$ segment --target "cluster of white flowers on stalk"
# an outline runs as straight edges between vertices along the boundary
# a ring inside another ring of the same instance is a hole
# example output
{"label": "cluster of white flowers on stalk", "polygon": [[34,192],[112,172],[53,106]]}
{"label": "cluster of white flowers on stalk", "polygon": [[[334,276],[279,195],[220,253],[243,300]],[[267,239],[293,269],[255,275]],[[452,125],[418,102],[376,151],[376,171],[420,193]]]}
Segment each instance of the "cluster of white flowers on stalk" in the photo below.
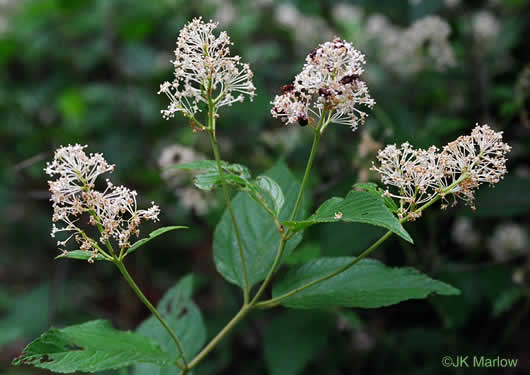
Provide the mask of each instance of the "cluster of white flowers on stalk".
{"label": "cluster of white flowers on stalk", "polygon": [[[394,145],[390,145],[379,151],[377,158],[379,162],[379,166],[373,165],[372,169],[379,173],[384,184],[397,187],[399,192],[394,194],[387,190],[384,195],[400,199],[400,208],[398,212],[400,218],[407,217],[412,221],[421,215],[421,211],[417,212],[418,205],[428,202],[438,196],[445,200],[447,195],[451,194],[456,198],[461,198],[474,209],[474,192],[482,183],[495,184],[501,180],[506,172],[506,160],[505,155],[511,150],[510,146],[502,142],[502,132],[496,132],[486,125],[481,126],[477,125],[468,136],[461,136],[456,140],[449,143],[440,151],[434,146],[426,150],[413,148],[410,144],[404,143],[399,148]],[[444,203],[442,209],[448,206]]]}
{"label": "cluster of white flowers on stalk", "polygon": [[[65,246],[68,241],[73,238],[81,249],[92,253],[90,261],[97,255],[100,248],[99,244],[81,228],[77,224],[83,215],[88,215],[88,224],[98,228],[99,232],[99,241],[105,245],[112,239],[116,242],[120,249],[125,249],[131,246],[130,242],[131,236],[139,236],[139,226],[142,220],[148,220],[157,221],[160,210],[154,203],[148,210],[138,210],[136,203],[137,192],[122,186],[115,186],[108,179],[106,188],[103,192],[96,190],[96,180],[98,176],[104,173],[113,171],[115,165],[111,165],[104,159],[102,154],[86,154],[84,150],[87,146],[75,145],[63,146],[56,150],[53,161],[47,164],[45,171],[50,176],[59,176],[55,181],[47,181],[50,187],[51,197],[54,212],[52,218],[53,223],[51,235],[53,238],[57,232],[68,232],[72,234],[64,241],[58,241],[57,246]],[[56,222],[62,222],[66,226],[56,227]]]}
{"label": "cluster of white flowers on stalk", "polygon": [[324,121],[348,125],[355,131],[359,122],[364,123],[366,114],[354,106],[361,104],[371,107],[376,103],[370,96],[366,83],[360,80],[360,76],[364,71],[363,66],[365,62],[364,55],[353,47],[349,42],[336,38],[332,40],[322,44],[307,55],[305,64],[301,72],[295,78],[293,83],[282,86],[282,95],[277,95],[271,103],[273,107],[271,113],[275,118],[279,118],[287,124],[297,123],[303,126],[309,124],[313,125],[324,115]]}
{"label": "cluster of white flowers on stalk", "polygon": [[416,73],[432,66],[437,70],[441,71],[455,64],[455,59],[453,51],[448,41],[451,30],[447,22],[438,16],[427,16],[416,21],[408,28],[404,29],[391,24],[385,16],[376,13],[367,19],[365,28],[366,42],[370,45],[374,42],[380,46],[381,52],[380,57],[383,63],[391,70],[403,75]]}
{"label": "cluster of white flowers on stalk", "polygon": [[211,22],[204,23],[201,18],[195,18],[181,29],[177,42],[177,47],[175,51],[174,70],[175,79],[171,82],[165,82],[161,84],[158,94],[165,93],[170,100],[170,104],[167,109],[161,111],[163,118],[168,119],[173,117],[177,111],[192,119],[200,109],[200,103],[208,103],[209,98],[214,101],[216,107],[229,106],[235,102],[242,102],[247,95],[251,101],[255,95],[255,88],[252,82],[253,74],[248,64],[242,64],[240,56],[230,56],[230,39],[226,32],[222,32],[216,37],[213,32],[219,24]]}

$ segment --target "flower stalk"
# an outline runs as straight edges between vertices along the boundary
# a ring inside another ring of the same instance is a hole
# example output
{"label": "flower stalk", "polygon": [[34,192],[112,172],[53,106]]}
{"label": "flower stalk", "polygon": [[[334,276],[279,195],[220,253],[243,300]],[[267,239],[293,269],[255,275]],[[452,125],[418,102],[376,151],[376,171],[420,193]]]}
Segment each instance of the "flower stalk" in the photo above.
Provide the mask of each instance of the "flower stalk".
{"label": "flower stalk", "polygon": [[114,263],[126,281],[137,296],[140,300],[149,310],[157,319],[160,323],[166,330],[172,339],[175,343],[180,356],[182,357],[183,364],[177,361],[176,360],[175,365],[184,371],[188,366],[183,347],[180,341],[177,336],[160,314],[157,309],[156,309],[142,292],[129,273],[126,268],[122,261],[115,258]]}

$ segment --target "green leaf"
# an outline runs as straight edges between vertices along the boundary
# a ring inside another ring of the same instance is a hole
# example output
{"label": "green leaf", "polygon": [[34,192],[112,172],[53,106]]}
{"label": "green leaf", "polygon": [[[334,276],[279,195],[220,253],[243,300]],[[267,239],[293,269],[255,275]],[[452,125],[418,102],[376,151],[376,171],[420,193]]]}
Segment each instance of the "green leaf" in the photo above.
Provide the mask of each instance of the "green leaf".
{"label": "green leaf", "polygon": [[146,243],[159,236],[167,232],[178,229],[186,229],[189,227],[183,226],[168,226],[166,227],[162,227],[155,230],[150,233],[148,237],[141,239],[136,242],[127,250],[126,255],[128,255],[131,253],[135,251]]}
{"label": "green leaf", "polygon": [[[197,175],[194,179],[194,185],[201,190],[211,190],[221,183],[217,162],[214,160],[202,160],[194,162],[176,165],[174,168],[188,170],[201,170],[205,172]],[[240,164],[230,164],[224,161],[221,161],[221,166],[225,175],[226,182],[232,185],[235,185],[241,188],[245,188],[249,182],[251,175],[249,170],[247,167]]]}
{"label": "green leaf", "polygon": [[282,190],[278,183],[271,178],[267,176],[258,176],[256,180],[256,186],[266,193],[273,203],[275,217],[279,216],[281,210],[285,203],[285,198]]}
{"label": "green leaf", "polygon": [[[198,160],[198,161],[187,163],[178,164],[171,167],[169,168],[172,168],[188,170],[192,171],[192,170],[215,171],[217,170],[217,164],[215,160]],[[221,161],[222,165],[227,163],[226,162],[222,161]]]}
{"label": "green leaf", "polygon": [[[270,215],[265,211],[251,198],[245,193],[239,192],[231,202],[235,213],[243,244],[249,282],[251,287],[264,279],[273,263],[281,237]],[[214,233],[214,258],[217,269],[227,280],[242,287],[244,283],[241,268],[241,259],[230,213],[226,209]],[[285,196],[285,203],[280,211],[279,220],[285,220],[292,212],[299,189],[299,183],[284,164],[279,164],[264,174],[277,182]],[[284,257],[289,255],[301,241],[302,237],[300,233],[294,236],[288,243],[284,253]],[[308,200],[304,199],[296,217],[301,218],[306,216]]]}
{"label": "green leaf", "polygon": [[14,365],[26,364],[60,373],[70,373],[78,371],[89,372],[95,372],[120,368],[143,362],[166,366],[172,365],[176,361],[176,356],[171,356],[162,350],[158,344],[143,336],[131,332],[119,331],[113,328],[109,321],[98,320],[60,329],[52,328],[27,346],[22,354],[13,361]]}
{"label": "green leaf", "polygon": [[[461,293],[457,289],[445,283],[432,279],[412,268],[392,268],[372,259],[363,259],[347,270],[329,279],[290,296],[280,302],[286,307],[307,309],[334,306],[373,308],[391,305],[410,299],[425,298],[433,293],[444,295],[455,295]],[[324,257],[309,262],[288,271],[284,278],[275,284],[273,288],[273,297],[279,296],[308,283],[316,280],[337,270],[353,261],[355,257],[346,257],[328,258]]]}
{"label": "green leaf", "polygon": [[382,198],[386,205],[392,212],[396,213],[399,208],[395,201],[391,197],[384,195],[385,190],[381,188],[375,183],[358,183],[353,186],[358,190],[365,191],[371,193],[377,196]]}
{"label": "green leaf", "polygon": [[[247,192],[251,197],[273,217],[278,217],[279,213],[285,202],[285,199],[281,188],[274,180],[267,176],[259,176],[255,181],[251,181],[251,174],[248,168],[239,164],[230,164],[221,160],[221,165],[223,169],[226,183],[233,186],[237,189]],[[197,175],[194,179],[194,185],[198,188],[204,190],[211,190],[222,183],[221,182],[216,160],[202,160],[195,162],[177,165],[173,168],[192,170],[202,170],[206,172]]]}
{"label": "green leaf", "polygon": [[273,319],[267,327],[264,339],[264,351],[265,361],[271,375],[293,375],[300,374],[311,360],[317,355],[319,351],[325,349],[328,338],[333,329],[333,317],[329,314],[323,313],[292,311],[286,311]]}
{"label": "green leaf", "polygon": [[[67,258],[81,260],[86,260],[90,259],[92,255],[92,251],[80,250],[71,250],[73,251],[68,251],[59,255],[54,258],[56,259]],[[98,261],[102,261],[107,260],[103,255],[99,254],[96,255],[96,256],[92,258],[93,260]]]}
{"label": "green leaf", "polygon": [[[195,354],[197,354],[204,344],[206,339],[206,331],[200,310],[196,306],[191,299],[193,288],[193,276],[189,275],[184,277],[162,297],[157,307],[159,312],[179,339],[183,347],[185,356],[187,360],[191,360]],[[168,333],[153,315],[143,322],[137,329],[137,333],[155,340],[167,353],[179,353],[176,345]],[[162,367],[150,364],[140,364],[135,367],[134,375],[171,375],[180,373],[176,366]]]}
{"label": "green leaf", "polygon": [[364,223],[383,227],[393,232],[409,242],[413,243],[412,239],[395,216],[390,211],[386,206],[382,198],[368,192],[350,191],[345,198],[334,197],[324,202],[312,216],[302,221],[287,221],[282,224],[295,231],[301,230],[318,223],[326,223],[342,221],[347,222],[351,222]]}

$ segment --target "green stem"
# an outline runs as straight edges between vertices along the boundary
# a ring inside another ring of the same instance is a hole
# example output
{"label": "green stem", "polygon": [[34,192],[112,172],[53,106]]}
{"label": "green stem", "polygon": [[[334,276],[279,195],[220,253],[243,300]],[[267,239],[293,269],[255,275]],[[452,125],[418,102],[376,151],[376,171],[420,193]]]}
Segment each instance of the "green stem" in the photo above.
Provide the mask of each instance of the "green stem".
{"label": "green stem", "polygon": [[[388,231],[378,240],[357,257],[349,263],[341,268],[320,278],[275,298],[257,303],[259,298],[267,286],[280,262],[286,243],[291,236],[283,235],[280,244],[276,258],[270,271],[260,288],[250,303],[244,304],[241,309],[232,319],[210,342],[189,364],[186,368],[187,371],[195,366],[234,328],[236,324],[248,314],[252,309],[265,309],[275,307],[284,299],[303,290],[333,277],[345,271],[367,256],[376,249],[390,237],[394,232]],[[299,206],[315,154],[320,136],[320,126],[323,124],[320,122],[315,132],[315,137],[303,180],[295,207],[291,216],[291,220],[294,219]],[[416,214],[426,209],[443,197],[439,194],[414,212]],[[443,191],[442,194],[449,192],[457,185],[469,176],[465,174]],[[408,216],[400,220],[400,223],[407,222]],[[213,140],[212,133],[210,135]]]}
{"label": "green stem", "polygon": [[211,98],[209,102],[208,131],[210,141],[217,164],[217,165],[227,207],[231,217],[238,246],[240,255],[244,286],[243,290],[244,296],[244,305],[247,305],[249,300],[249,285],[244,250],[243,244],[240,233],[235,214],[232,206],[228,189],[221,163],[220,153],[219,152],[215,135],[215,122],[214,105]]}
{"label": "green stem", "polygon": [[186,374],[188,367],[183,348],[177,336],[162,317],[157,310],[144,295],[130,275],[122,262],[115,260],[115,264],[122,274],[127,282],[139,298],[155,317],[159,320],[162,325],[168,332],[171,337],[175,343],[182,358],[185,365],[182,365],[178,362],[175,364]]}
{"label": "green stem", "polygon": [[251,307],[248,305],[244,305],[241,309],[223,329],[212,339],[209,343],[189,364],[187,368],[190,369],[194,367],[207,355],[212,351],[215,347],[235,326],[238,322],[242,319],[251,311]]}
{"label": "green stem", "polygon": [[[295,218],[301,202],[308,179],[319,142],[321,134],[318,128],[320,127],[322,120],[321,120],[315,131],[312,148],[306,167],[303,179],[299,191],[295,206],[291,214],[290,218],[291,222]],[[253,298],[250,304],[251,306],[255,305],[258,300],[270,282],[275,272],[279,266],[287,241],[292,237],[287,234],[281,236],[282,237],[274,262],[265,279],[255,296]]]}
{"label": "green stem", "polygon": [[316,284],[320,283],[337,275],[345,271],[354,265],[367,256],[376,249],[394,233],[392,231],[388,231],[377,241],[367,249],[361,254],[349,263],[333,272],[330,273],[318,279],[303,285],[299,287],[294,289],[289,292],[277,297],[256,304],[255,307],[262,309],[271,308],[276,306],[284,299],[290,296],[306,289]]}
{"label": "green stem", "polygon": [[270,282],[276,270],[279,265],[281,258],[282,258],[285,247],[288,240],[286,238],[282,238],[274,261],[272,266],[267,275],[264,281],[250,303],[250,306],[255,306],[258,300]]}
{"label": "green stem", "polygon": [[[274,273],[279,265],[288,239],[287,236],[283,235],[277,253],[276,257],[268,274],[258,291],[249,304],[248,301],[248,294],[246,295],[245,303],[241,309],[232,319],[207,345],[189,364],[188,367],[190,369],[197,365],[235,326],[243,318],[256,306],[259,298],[270,282]],[[291,220],[295,217],[300,205],[311,168],[316,152],[321,134],[320,135],[319,129],[322,124],[323,116],[315,130],[315,135],[311,152],[308,161],[296,203],[291,216]],[[246,269],[244,265],[244,260],[240,238],[232,208],[228,196],[226,188],[225,191],[225,196],[227,200],[227,205],[232,216],[233,221],[236,234],[240,248],[245,280],[245,285],[247,285],[246,273]],[[218,162],[218,167],[221,173],[221,166],[215,139],[215,136],[212,131],[213,127],[209,125],[209,133],[214,153]],[[224,189],[223,177],[221,177]],[[244,291],[248,293],[248,290]]]}
{"label": "green stem", "polygon": [[[392,235],[393,231],[388,231],[373,244],[357,257],[346,265],[318,279],[303,285],[288,292],[280,296],[255,304],[254,307],[262,309],[271,308],[277,306],[282,300],[310,287],[335,276],[347,270],[354,265],[367,256],[376,249]],[[442,197],[438,193],[433,199],[414,211],[414,214],[419,213],[426,209],[436,202]],[[443,191],[449,191],[465,179],[469,177],[464,175]],[[400,220],[400,223],[404,223],[408,220],[408,216]]]}
{"label": "green stem", "polygon": [[296,203],[290,218],[290,221],[294,220],[297,212],[301,203],[306,184],[309,176],[312,165],[318,146],[321,135],[319,129],[317,129],[321,126],[317,126],[314,137],[311,151],[306,167],[304,175],[302,182],[296,202]]}

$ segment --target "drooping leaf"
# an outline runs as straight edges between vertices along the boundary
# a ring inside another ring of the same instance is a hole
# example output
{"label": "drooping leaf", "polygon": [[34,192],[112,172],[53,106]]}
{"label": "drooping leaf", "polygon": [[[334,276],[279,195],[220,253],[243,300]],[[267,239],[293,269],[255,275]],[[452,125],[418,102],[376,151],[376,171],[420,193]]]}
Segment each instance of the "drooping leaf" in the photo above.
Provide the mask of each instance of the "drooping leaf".
{"label": "drooping leaf", "polygon": [[[179,339],[183,348],[186,360],[191,360],[194,355],[197,354],[204,344],[206,339],[206,331],[200,310],[191,300],[193,288],[193,276],[189,275],[182,278],[176,285],[166,292],[160,301],[157,307],[159,312]],[[152,339],[158,343],[167,353],[178,353],[177,347],[169,334],[155,317],[151,316],[140,324],[136,332]],[[180,373],[179,369],[174,366],[167,366],[163,367],[152,364],[143,363],[135,366],[134,375],[175,375]]]}
{"label": "drooping leaf", "polygon": [[[263,208],[245,193],[240,192],[233,198],[232,203],[243,244],[248,277],[250,286],[254,285],[264,279],[274,260],[281,238],[271,217]],[[244,286],[241,264],[241,259],[230,213],[225,211],[215,230],[214,239],[214,256],[217,269],[227,280],[240,286]],[[278,183],[285,197],[285,203],[280,211],[279,220],[286,220],[293,209],[299,189],[299,185],[295,178],[284,164],[279,164],[264,174]],[[297,234],[288,242],[283,256],[290,254],[302,239],[301,234]],[[300,209],[297,214],[297,218],[305,217],[307,209],[308,200],[304,198]]]}
{"label": "drooping leaf", "polygon": [[138,363],[152,363],[161,366],[171,366],[178,357],[164,352],[158,344],[148,338],[132,332],[115,330],[109,322],[101,320],[97,320],[60,329],[52,328],[28,345],[22,354],[13,361],[14,366],[25,364],[61,373],[70,373],[78,371],[87,372],[95,372],[125,367]]}
{"label": "drooping leaf", "polygon": [[189,227],[183,226],[168,226],[166,227],[162,227],[155,230],[150,233],[148,237],[141,239],[137,241],[127,250],[126,255],[128,255],[133,252],[135,251],[146,243],[159,236],[167,232],[178,229],[186,229]]}
{"label": "drooping leaf", "polygon": [[298,231],[318,223],[327,223],[340,221],[349,222],[353,222],[369,224],[383,227],[395,233],[412,244],[413,240],[405,230],[399,221],[386,206],[382,198],[367,192],[352,191],[344,198],[334,197],[324,202],[313,215],[306,219],[301,221],[287,221],[282,224],[294,231]]}
{"label": "drooping leaf", "polygon": [[[436,293],[442,295],[454,295],[459,294],[459,290],[445,283],[432,279],[412,268],[396,268],[388,267],[378,261],[371,259],[363,259],[347,270],[329,279],[305,289],[282,300],[281,304],[287,307],[307,309],[335,306],[374,308],[392,305],[410,299],[416,299],[425,298],[431,294]],[[347,265],[355,259],[354,257],[346,257],[328,258],[324,257],[314,260],[292,269],[278,282],[273,286],[273,297],[279,296],[329,274]]]}
{"label": "drooping leaf", "polygon": [[267,327],[264,339],[264,349],[265,361],[271,375],[294,375],[301,374],[305,368],[318,352],[324,349],[329,336],[333,329],[333,316],[327,313],[323,313],[292,311],[286,311],[273,319]]}

